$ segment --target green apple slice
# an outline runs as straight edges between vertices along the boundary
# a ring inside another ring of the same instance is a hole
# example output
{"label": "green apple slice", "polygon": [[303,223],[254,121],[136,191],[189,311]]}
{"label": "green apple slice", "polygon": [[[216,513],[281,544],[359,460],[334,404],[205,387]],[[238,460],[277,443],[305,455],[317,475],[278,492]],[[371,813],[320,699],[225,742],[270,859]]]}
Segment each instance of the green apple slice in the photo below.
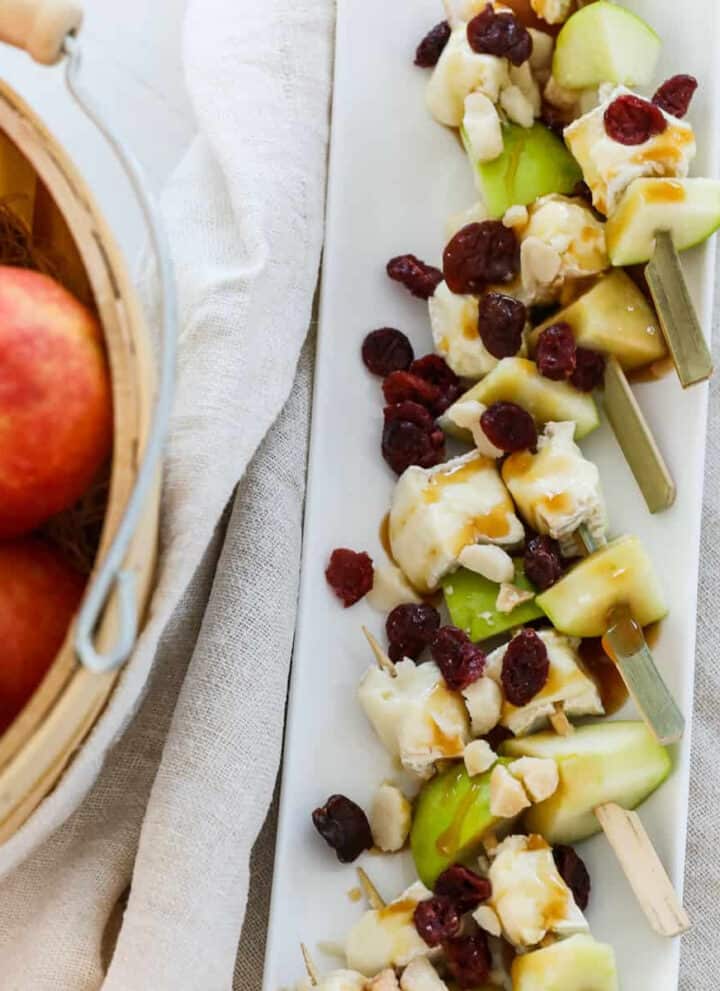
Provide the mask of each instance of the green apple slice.
{"label": "green apple slice", "polygon": [[553,62],[553,76],[560,86],[570,89],[582,89],[596,87],[605,81],[632,87],[649,85],[653,77],[661,49],[661,40],[654,30],[637,15],[615,3],[598,0],[576,12],[566,23],[558,35]]}
{"label": "green apple slice", "polygon": [[515,758],[525,756],[555,759],[558,765],[560,783],[557,791],[548,799],[531,807],[525,814],[524,825],[531,832],[538,832],[550,843],[572,844],[600,832],[601,826],[593,811],[599,806],[614,802],[626,809],[635,809],[658,788],[671,772],[671,761],[667,750],[657,742],[645,723],[632,721],[602,722],[578,727],[572,735],[564,737],[550,731],[504,742],[500,752],[505,756]]}
{"label": "green apple slice", "polygon": [[660,230],[670,231],[677,251],[682,251],[700,244],[720,228],[720,180],[701,178],[684,179],[640,178],[632,182],[607,223],[606,232],[608,252],[613,266],[623,266],[648,262],[655,251],[655,233]]}
{"label": "green apple slice", "polygon": [[[473,641],[477,642],[495,636],[515,627],[526,624],[545,615],[533,599],[519,605],[509,613],[501,613],[495,607],[500,585],[476,573],[462,568],[444,578],[442,583],[445,600],[453,625],[464,630]],[[514,584],[524,590],[535,592],[535,588],[525,575],[523,561],[516,558]]]}
{"label": "green apple slice", "polygon": [[516,957],[512,965],[511,975],[513,991],[618,991],[618,979],[614,951],[610,945],[597,942],[589,935],[579,934],[541,949]]}
{"label": "green apple slice", "polygon": [[650,560],[638,538],[633,536],[624,536],[615,540],[578,563],[557,583],[537,597],[537,604],[546,614],[558,631],[567,635],[585,638],[602,636],[607,631],[609,613],[617,606],[626,605],[637,623],[643,627],[662,619],[668,611],[664,595]]}
{"label": "green apple slice", "polygon": [[483,837],[491,830],[495,830],[502,824],[510,828],[513,820],[500,820],[492,816],[490,809],[490,771],[471,779],[462,763],[451,767],[425,784],[417,800],[410,837],[410,845],[418,874],[423,883],[432,888],[439,875],[452,864],[468,861],[480,853]]}
{"label": "green apple slice", "polygon": [[463,127],[460,133],[475,173],[479,191],[492,218],[501,218],[510,206],[531,204],[539,197],[553,193],[570,194],[582,176],[580,168],[561,140],[542,124],[536,122],[530,129],[513,124],[502,124],[504,150],[500,156],[488,162],[481,163],[474,160],[470,143]]}
{"label": "green apple slice", "polygon": [[632,279],[623,270],[614,270],[599,280],[596,285],[570,305],[539,325],[530,335],[529,348],[533,354],[540,334],[549,326],[562,322],[569,325],[578,345],[615,356],[624,370],[628,371],[642,367],[666,357],[667,349],[662,331],[652,307]]}
{"label": "green apple slice", "polygon": [[[591,395],[581,392],[565,382],[553,381],[541,375],[533,361],[521,358],[512,357],[500,360],[493,370],[459,399],[458,403],[474,400],[486,406],[498,401],[511,401],[526,409],[535,419],[539,427],[550,421],[574,421],[576,425],[576,439],[581,439],[599,426],[598,410]],[[472,439],[467,431],[462,431],[452,421],[452,406],[441,419],[441,425],[448,433],[461,439]]]}

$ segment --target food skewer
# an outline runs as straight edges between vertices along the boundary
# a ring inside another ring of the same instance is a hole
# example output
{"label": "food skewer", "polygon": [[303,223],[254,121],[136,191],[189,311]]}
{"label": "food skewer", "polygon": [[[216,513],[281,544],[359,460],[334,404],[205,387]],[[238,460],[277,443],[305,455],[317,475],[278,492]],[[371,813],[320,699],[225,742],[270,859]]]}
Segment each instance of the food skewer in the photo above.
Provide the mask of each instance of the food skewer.
{"label": "food skewer", "polygon": [[364,869],[358,866],[357,873],[360,884],[367,901],[371,908],[375,910],[380,910],[386,907],[386,903]]}
{"label": "food skewer", "polygon": [[317,987],[319,983],[319,976],[316,967],[309,951],[305,944],[301,942],[301,951],[303,958],[306,971],[311,984],[313,987]]}
{"label": "food skewer", "polygon": [[[666,745],[676,742],[682,737],[685,725],[684,717],[668,689],[657,668],[652,654],[645,640],[642,629],[634,619],[628,607],[622,605],[615,607],[608,618],[608,625],[603,641],[609,648],[613,658],[639,711],[659,743]],[[580,526],[578,533],[588,553],[592,554],[602,546],[596,541],[585,526]]]}
{"label": "food skewer", "polygon": [[685,388],[707,380],[713,372],[712,357],[691,299],[676,247],[670,231],[657,231],[655,235],[655,250],[645,272],[648,285],[681,385]]}

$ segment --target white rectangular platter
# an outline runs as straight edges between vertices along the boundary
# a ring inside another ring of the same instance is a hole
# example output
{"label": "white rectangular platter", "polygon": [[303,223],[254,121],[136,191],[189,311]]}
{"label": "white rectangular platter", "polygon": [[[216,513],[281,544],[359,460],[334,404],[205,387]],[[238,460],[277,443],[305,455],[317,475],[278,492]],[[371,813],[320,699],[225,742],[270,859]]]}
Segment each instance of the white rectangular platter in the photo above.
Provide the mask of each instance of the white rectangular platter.
{"label": "white rectangular platter", "polygon": [[[440,0],[339,0],[327,226],[300,607],[290,698],[275,874],[264,991],[290,987],[303,975],[300,942],[308,944],[323,972],[339,965],[317,945],[340,942],[364,908],[347,897],[356,882],[354,867],[341,866],[311,827],[310,812],[331,794],[342,791],[367,809],[377,785],[394,771],[356,702],[356,686],[372,660],[359,628],[365,623],[380,636],[384,619],[364,602],[344,611],[326,586],[324,571],[330,551],[339,545],[362,549],[383,560],[378,527],[388,509],[394,478],[379,454],[383,403],[378,380],[367,374],[358,355],[364,334],[378,326],[397,326],[410,335],[418,355],[432,350],[426,306],[389,281],[383,269],[388,258],[408,251],[439,265],[447,216],[475,200],[470,170],[455,136],[432,121],[423,104],[427,74],[411,65],[415,44],[442,16]],[[642,808],[643,819],[676,884],[681,887],[685,851],[695,643],[696,597],[706,425],[707,386],[682,391],[674,376],[636,390],[678,484],[678,499],[672,510],[651,518],[607,424],[582,444],[589,457],[599,464],[609,505],[612,533],[637,532],[649,548],[672,605],[656,648],[657,662],[688,720],[688,733],[674,752],[674,774]],[[652,934],[602,836],[581,846],[594,882],[589,917],[594,936],[615,945],[623,991],[673,991],[677,988],[680,944]],[[720,6],[715,0],[633,0],[626,4],[648,19],[666,42],[657,82],[678,71],[696,74],[701,84],[691,112],[700,150],[692,174],[716,175],[717,108],[720,92],[715,74]],[[715,252],[713,243],[684,257],[684,265],[707,333],[710,329]],[[367,856],[360,860],[385,895],[391,898],[415,878],[409,857]]]}

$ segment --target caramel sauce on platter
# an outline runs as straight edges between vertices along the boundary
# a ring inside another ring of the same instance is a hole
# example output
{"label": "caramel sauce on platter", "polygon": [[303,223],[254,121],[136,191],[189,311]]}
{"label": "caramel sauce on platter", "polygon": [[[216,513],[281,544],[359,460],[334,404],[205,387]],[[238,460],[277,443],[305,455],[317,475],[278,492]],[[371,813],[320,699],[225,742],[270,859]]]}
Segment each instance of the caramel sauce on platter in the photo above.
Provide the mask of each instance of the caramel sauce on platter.
{"label": "caramel sauce on platter", "polygon": [[629,695],[627,688],[615,663],[603,647],[601,637],[583,640],[579,649],[579,653],[584,666],[596,685],[607,716],[612,715],[620,710],[625,704]]}

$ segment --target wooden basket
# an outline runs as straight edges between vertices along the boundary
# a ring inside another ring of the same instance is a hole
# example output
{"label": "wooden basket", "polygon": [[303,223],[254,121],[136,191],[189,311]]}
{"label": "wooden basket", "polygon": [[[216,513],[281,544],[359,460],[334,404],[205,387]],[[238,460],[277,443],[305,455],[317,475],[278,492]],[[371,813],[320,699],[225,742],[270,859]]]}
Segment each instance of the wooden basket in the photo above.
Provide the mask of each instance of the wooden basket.
{"label": "wooden basket", "polygon": [[[61,260],[56,276],[78,297],[96,310],[104,334],[113,387],[114,441],[107,505],[95,568],[87,590],[91,589],[120,529],[141,471],[152,432],[157,389],[155,368],[144,319],[119,250],[80,174],[34,112],[8,87],[0,84],[0,196],[17,195],[17,208],[32,230],[42,236]],[[115,682],[118,668],[99,673],[88,668],[78,659],[75,624],[47,675],[19,717],[0,739],[0,843],[9,839],[52,788],[104,708]],[[0,39],[26,48],[38,61],[53,62],[60,56],[67,34],[79,28],[80,14],[75,4],[57,0],[0,0]],[[134,607],[140,623],[151,591],[156,556],[159,495],[158,472],[143,501],[141,516],[123,556],[122,569],[134,576]],[[116,592],[111,592],[92,636],[100,653],[116,644],[125,620]]]}

